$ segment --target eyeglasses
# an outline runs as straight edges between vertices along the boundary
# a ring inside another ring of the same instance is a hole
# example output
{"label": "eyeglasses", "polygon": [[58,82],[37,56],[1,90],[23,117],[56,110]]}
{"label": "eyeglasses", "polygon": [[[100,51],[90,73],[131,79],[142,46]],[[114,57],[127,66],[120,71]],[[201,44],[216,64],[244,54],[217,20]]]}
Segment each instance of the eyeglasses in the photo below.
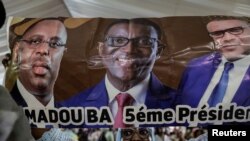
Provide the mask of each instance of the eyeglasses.
{"label": "eyeglasses", "polygon": [[144,139],[148,139],[150,135],[150,133],[151,133],[149,128],[142,128],[136,129],[132,128],[128,128],[126,129],[122,129],[122,136],[124,140],[127,140],[132,138],[135,133],[140,136],[140,138]]}
{"label": "eyeglasses", "polygon": [[60,42],[62,41],[53,40],[51,41],[46,41],[39,39],[30,39],[32,40],[20,39],[22,40],[18,40],[26,43],[28,44],[28,45],[35,48],[41,46],[41,44],[46,43],[50,46],[48,47],[54,48],[58,48],[63,47],[66,45]]}
{"label": "eyeglasses", "polygon": [[156,38],[142,37],[140,37],[129,39],[125,37],[108,37],[105,39],[105,43],[106,42],[108,46],[115,47],[123,47],[125,46],[131,41],[137,45],[139,47],[151,47],[149,48],[153,47],[154,43],[158,41]]}
{"label": "eyeglasses", "polygon": [[212,32],[209,32],[209,35],[214,38],[222,38],[224,36],[225,32],[227,32],[233,35],[238,35],[242,34],[245,28],[250,27],[248,26],[237,26],[239,27],[234,27],[223,30],[216,31]]}

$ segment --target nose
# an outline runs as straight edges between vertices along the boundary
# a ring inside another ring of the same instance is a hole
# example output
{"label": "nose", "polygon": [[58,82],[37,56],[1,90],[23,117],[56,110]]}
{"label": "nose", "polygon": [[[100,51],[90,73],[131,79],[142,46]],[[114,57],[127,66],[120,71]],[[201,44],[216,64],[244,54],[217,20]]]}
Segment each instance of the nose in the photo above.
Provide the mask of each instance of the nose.
{"label": "nose", "polygon": [[41,43],[38,47],[37,45],[36,52],[36,53],[41,55],[41,56],[45,55],[49,55],[49,48],[50,48],[48,43],[46,42]]}
{"label": "nose", "polygon": [[129,54],[130,54],[136,51],[136,47],[134,42],[130,40],[128,43],[128,44],[123,47],[122,46],[123,51]]}
{"label": "nose", "polygon": [[224,42],[230,41],[234,39],[235,37],[236,36],[227,32],[225,32],[223,38],[222,38]]}
{"label": "nose", "polygon": [[138,134],[139,133],[136,133],[132,136],[131,141],[141,141],[142,140]]}

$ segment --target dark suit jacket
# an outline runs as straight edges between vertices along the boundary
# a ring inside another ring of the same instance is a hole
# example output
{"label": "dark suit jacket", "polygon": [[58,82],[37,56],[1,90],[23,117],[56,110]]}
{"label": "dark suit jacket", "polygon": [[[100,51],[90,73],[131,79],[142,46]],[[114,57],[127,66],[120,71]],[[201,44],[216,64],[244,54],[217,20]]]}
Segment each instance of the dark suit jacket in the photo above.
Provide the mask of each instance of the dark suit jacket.
{"label": "dark suit jacket", "polygon": [[[22,96],[17,86],[17,84],[16,82],[10,93],[12,97],[15,101],[17,104],[18,105],[24,107],[28,107],[27,103],[26,102]],[[35,128],[37,128],[37,126],[32,123],[31,122],[30,127]],[[55,103],[55,108],[57,108],[56,105]],[[49,125],[48,128],[50,128]]]}
{"label": "dark suit jacket", "polygon": [[24,99],[20,93],[20,92],[17,86],[17,83],[15,83],[15,84],[11,91],[10,92],[12,97],[16,102],[19,106],[25,107],[29,107],[28,106]]}
{"label": "dark suit jacket", "polygon": [[[182,79],[179,86],[180,96],[178,102],[180,104],[189,105],[194,108],[195,107],[197,107],[213,76],[217,68],[221,61],[221,55],[218,53],[214,53],[207,55],[191,60],[183,74]],[[249,106],[250,104],[250,67],[249,67],[241,83],[232,100],[232,102],[234,102],[239,106]]]}
{"label": "dark suit jacket", "polygon": [[[99,108],[103,106],[108,106],[109,102],[109,99],[105,85],[105,80],[103,79],[99,84],[80,93],[65,101],[58,103],[58,105],[56,106],[63,107],[94,107]],[[149,86],[146,97],[145,104],[147,107],[147,109],[159,109],[170,108],[174,108],[175,105],[176,91],[164,85],[158,80],[154,74],[152,74],[150,79]]]}
{"label": "dark suit jacket", "polygon": [[[17,86],[17,83],[15,83],[15,84],[11,91],[10,92],[10,93],[12,97],[16,102],[19,106],[25,107],[29,107],[28,106],[26,102],[22,96]],[[56,105],[55,103],[55,108],[57,108]]]}

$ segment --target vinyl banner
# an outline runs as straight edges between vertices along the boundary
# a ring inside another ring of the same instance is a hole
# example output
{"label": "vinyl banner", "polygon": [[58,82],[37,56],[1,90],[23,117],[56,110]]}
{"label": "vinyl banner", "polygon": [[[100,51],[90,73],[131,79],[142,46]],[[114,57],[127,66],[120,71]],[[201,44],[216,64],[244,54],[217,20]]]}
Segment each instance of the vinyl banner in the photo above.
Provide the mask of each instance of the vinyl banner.
{"label": "vinyl banner", "polygon": [[63,17],[53,18],[25,18],[15,17],[9,20],[9,46],[12,54],[6,56],[3,61],[6,68],[5,85],[18,105],[22,106],[31,126],[35,128],[98,128],[153,127],[182,126],[191,127],[215,125],[247,124],[250,120],[250,86],[250,71],[249,67],[250,57],[250,26],[248,17],[216,16],[198,17],[174,17],[152,18],[120,19],[96,18],[67,18]]}

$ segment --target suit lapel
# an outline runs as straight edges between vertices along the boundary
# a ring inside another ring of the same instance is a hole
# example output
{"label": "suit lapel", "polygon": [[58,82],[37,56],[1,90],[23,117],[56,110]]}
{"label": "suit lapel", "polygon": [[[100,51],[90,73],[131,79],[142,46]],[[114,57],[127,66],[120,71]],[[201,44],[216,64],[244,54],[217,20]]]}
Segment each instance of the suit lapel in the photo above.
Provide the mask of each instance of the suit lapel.
{"label": "suit lapel", "polygon": [[17,86],[17,83],[15,83],[15,84],[10,93],[11,93],[12,98],[16,101],[17,104],[23,107],[28,107],[28,106],[24,99],[21,95],[19,90]]}
{"label": "suit lapel", "polygon": [[249,66],[247,72],[243,78],[242,82],[241,82],[240,86],[236,92],[236,93],[232,101],[233,102],[237,103],[238,106],[249,106],[250,104],[250,68]]}
{"label": "suit lapel", "polygon": [[[174,92],[172,89],[168,88],[161,83],[153,73],[151,75],[149,86],[147,91],[147,95],[145,100],[145,104],[147,107],[148,108],[158,108],[169,107],[172,102],[174,98]],[[105,84],[105,80],[103,79],[99,84],[94,87],[91,93],[86,99],[86,106],[91,107],[97,107],[99,108],[103,106],[108,106],[109,100]],[[170,103],[166,102],[166,100],[172,101]]]}
{"label": "suit lapel", "polygon": [[170,108],[173,103],[174,99],[173,96],[176,95],[172,93],[174,92],[169,88],[169,89],[161,83],[153,73],[151,73],[151,76],[147,93],[145,101],[145,105],[146,105],[148,109]]}
{"label": "suit lapel", "polygon": [[86,102],[86,106],[91,107],[97,107],[99,108],[103,106],[108,106],[109,98],[108,100],[108,95],[106,89],[105,83],[105,79],[104,78],[101,82],[94,87],[90,95],[87,97]]}
{"label": "suit lapel", "polygon": [[[192,66],[190,72],[193,69],[196,70],[193,75],[195,75],[190,79],[195,79],[196,82],[195,82],[197,86],[196,89],[189,90],[192,91],[187,95],[195,95],[186,97],[185,98],[189,99],[189,103],[193,103],[192,106],[193,107],[197,107],[208,86],[213,76],[219,65],[221,61],[221,55],[218,53],[213,53],[208,56],[203,60],[200,63],[200,65],[195,65],[194,67],[199,67],[199,69],[192,68]],[[202,76],[198,76],[197,74],[202,74]],[[189,80],[188,82],[195,81],[193,80]],[[192,88],[192,86],[189,87]]]}

